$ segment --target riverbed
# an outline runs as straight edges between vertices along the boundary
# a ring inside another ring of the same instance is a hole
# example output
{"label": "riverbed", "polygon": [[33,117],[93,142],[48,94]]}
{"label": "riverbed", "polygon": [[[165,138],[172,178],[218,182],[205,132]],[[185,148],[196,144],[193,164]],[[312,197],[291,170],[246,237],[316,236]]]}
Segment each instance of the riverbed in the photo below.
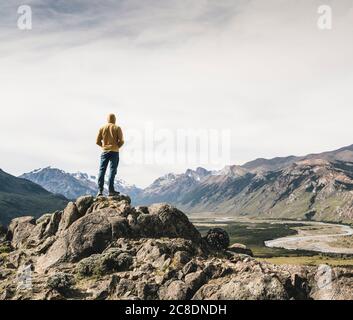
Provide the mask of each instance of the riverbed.
{"label": "riverbed", "polygon": [[265,246],[272,248],[283,248],[289,250],[305,250],[325,253],[346,254],[353,254],[353,248],[343,247],[337,246],[336,241],[334,241],[344,237],[348,237],[353,235],[353,230],[350,226],[344,225],[323,223],[319,222],[301,222],[310,228],[300,228],[302,227],[295,228],[299,234],[290,236],[278,238],[273,240],[265,241]]}
{"label": "riverbed", "polygon": [[353,230],[351,226],[337,224],[309,221],[267,220],[251,219],[244,217],[235,217],[225,216],[217,214],[208,213],[206,214],[193,214],[189,217],[199,230],[204,234],[210,228],[218,227],[223,228],[230,234],[231,242],[238,242],[246,244],[249,247],[260,257],[279,256],[285,256],[289,255],[294,256],[310,255],[310,252],[314,252],[332,254],[342,254],[353,255],[353,245],[346,245],[347,241],[339,241],[343,239],[353,238]]}

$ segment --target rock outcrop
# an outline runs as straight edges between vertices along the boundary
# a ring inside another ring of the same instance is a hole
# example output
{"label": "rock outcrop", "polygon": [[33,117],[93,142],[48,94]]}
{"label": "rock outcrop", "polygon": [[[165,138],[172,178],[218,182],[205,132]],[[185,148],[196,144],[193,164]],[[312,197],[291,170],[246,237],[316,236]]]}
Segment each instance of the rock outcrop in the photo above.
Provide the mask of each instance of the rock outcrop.
{"label": "rock outcrop", "polygon": [[123,196],[109,198],[84,196],[68,204],[64,210],[45,215],[38,219],[31,217],[18,218],[12,221],[6,233],[0,240],[0,299],[222,299],[324,299],[328,298],[345,299],[353,297],[353,281],[350,272],[344,269],[327,270],[313,267],[285,266],[278,266],[258,261],[250,256],[252,252],[240,244],[229,246],[229,237],[223,229],[212,229],[203,238],[184,213],[167,204],[158,204],[147,207],[133,207],[129,197]]}

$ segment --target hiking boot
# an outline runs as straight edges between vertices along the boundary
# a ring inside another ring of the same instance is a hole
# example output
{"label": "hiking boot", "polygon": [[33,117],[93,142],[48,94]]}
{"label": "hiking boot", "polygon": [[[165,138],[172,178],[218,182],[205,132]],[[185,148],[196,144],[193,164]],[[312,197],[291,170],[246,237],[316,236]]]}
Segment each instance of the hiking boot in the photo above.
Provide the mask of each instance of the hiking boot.
{"label": "hiking boot", "polygon": [[102,197],[103,196],[103,192],[102,191],[98,191],[96,198],[97,197]]}
{"label": "hiking boot", "polygon": [[114,191],[109,191],[109,195],[110,197],[119,196],[120,194],[120,192]]}

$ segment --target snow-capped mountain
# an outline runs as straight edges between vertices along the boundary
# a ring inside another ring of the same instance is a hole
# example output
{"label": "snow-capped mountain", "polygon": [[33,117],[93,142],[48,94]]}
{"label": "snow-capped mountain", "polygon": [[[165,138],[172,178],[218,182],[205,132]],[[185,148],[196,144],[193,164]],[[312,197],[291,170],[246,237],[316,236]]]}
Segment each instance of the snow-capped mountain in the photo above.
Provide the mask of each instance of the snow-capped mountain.
{"label": "snow-capped mountain", "polygon": [[[97,192],[97,177],[80,172],[74,173],[68,173],[60,169],[49,167],[38,169],[31,172],[23,174],[20,177],[31,181],[38,184],[50,192],[63,195],[69,199],[75,199],[80,196],[85,195],[95,195]],[[134,185],[130,185],[120,179],[116,179],[115,184],[117,191],[134,196],[140,192],[140,189]]]}
{"label": "snow-capped mountain", "polygon": [[238,165],[229,165],[227,166],[226,166],[221,170],[213,172],[213,176],[214,175],[220,176],[219,175],[223,176],[240,177],[248,173],[250,171]]}
{"label": "snow-capped mountain", "polygon": [[136,203],[146,205],[151,204],[155,202],[164,202],[177,203],[183,195],[204,180],[204,179],[212,174],[212,172],[200,167],[195,170],[187,169],[185,173],[180,174],[176,174],[170,173],[163,176],[155,180],[151,185],[146,188],[140,193],[136,199]]}

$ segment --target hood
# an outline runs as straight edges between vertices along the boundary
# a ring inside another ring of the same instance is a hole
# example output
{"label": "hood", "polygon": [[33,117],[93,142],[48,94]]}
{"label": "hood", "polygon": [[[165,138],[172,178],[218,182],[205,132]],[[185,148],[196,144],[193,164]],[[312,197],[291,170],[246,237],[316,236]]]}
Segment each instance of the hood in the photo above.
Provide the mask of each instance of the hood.
{"label": "hood", "polygon": [[107,120],[108,120],[108,124],[109,123],[115,124],[116,122],[116,116],[113,114],[109,114]]}

